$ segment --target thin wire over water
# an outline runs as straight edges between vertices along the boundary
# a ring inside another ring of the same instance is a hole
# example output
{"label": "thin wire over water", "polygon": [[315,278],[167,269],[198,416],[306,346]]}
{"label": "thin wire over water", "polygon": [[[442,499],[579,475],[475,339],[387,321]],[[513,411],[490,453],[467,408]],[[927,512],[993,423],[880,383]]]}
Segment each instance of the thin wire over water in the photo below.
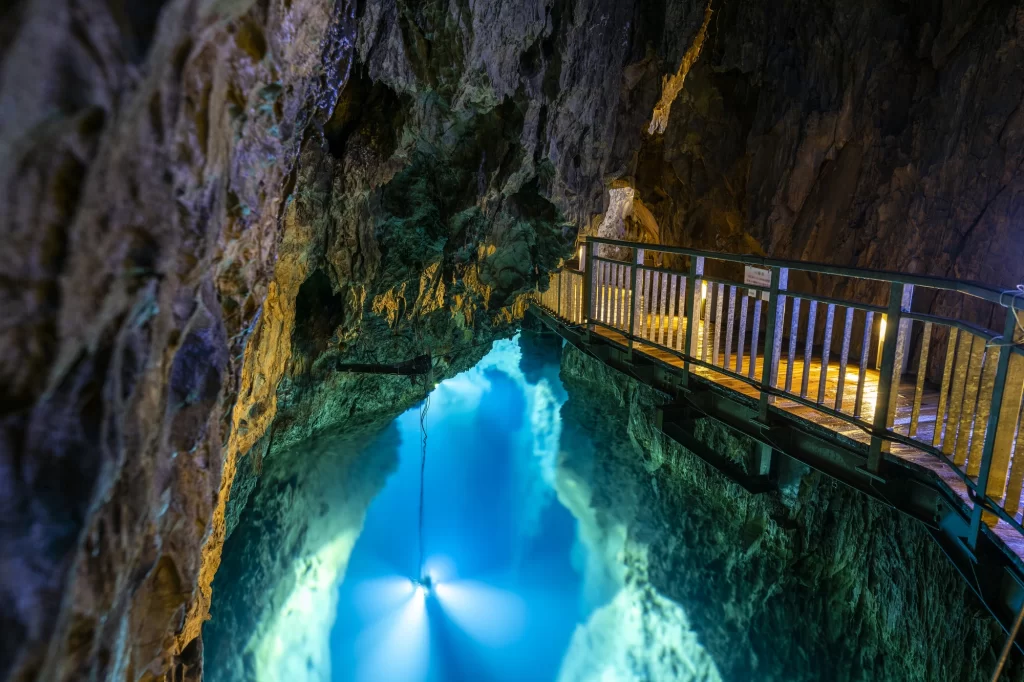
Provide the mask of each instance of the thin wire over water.
{"label": "thin wire over water", "polygon": [[420,481],[418,523],[418,571],[417,580],[424,580],[424,569],[425,552],[424,545],[424,519],[425,471],[427,447],[427,434],[426,423],[430,400],[430,383],[431,373],[427,375],[426,394],[420,409],[421,453]]}

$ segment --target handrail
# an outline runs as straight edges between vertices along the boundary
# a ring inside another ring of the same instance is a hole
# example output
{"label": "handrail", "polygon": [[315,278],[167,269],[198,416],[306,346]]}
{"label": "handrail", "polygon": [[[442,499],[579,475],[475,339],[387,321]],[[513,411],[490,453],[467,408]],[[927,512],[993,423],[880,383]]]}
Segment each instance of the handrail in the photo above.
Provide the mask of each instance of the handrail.
{"label": "handrail", "polygon": [[1014,287],[1000,288],[974,281],[964,281],[939,276],[921,275],[854,267],[837,266],[821,263],[772,258],[748,254],[735,254],[702,250],[693,248],[626,241],[592,236],[583,236],[578,240],[582,243],[592,243],[625,248],[639,248],[656,252],[707,258],[763,267],[777,267],[821,274],[837,275],[878,281],[895,282],[962,293],[1007,307],[1006,296],[1012,293],[1012,298],[1019,299],[1024,305],[1024,294]]}
{"label": "handrail", "polygon": [[[1024,354],[1014,340],[1019,328],[1015,306],[1024,300],[1023,292],[938,277],[872,270],[585,236],[577,268],[554,272],[549,289],[539,293],[540,304],[556,317],[587,330],[622,335],[630,353],[665,352],[682,362],[684,378],[697,371],[742,382],[759,396],[759,418],[766,419],[770,408],[782,400],[855,425],[870,435],[865,471],[878,476],[893,445],[918,451],[953,468],[974,511],[966,544],[973,549],[982,525],[1004,522],[1024,536],[1019,514],[1024,483]],[[915,286],[961,293],[1006,309],[1002,332],[984,329],[969,321],[911,311]],[[877,305],[788,290],[789,274],[800,271],[887,282],[888,304]],[[770,270],[771,282],[741,283],[705,274],[705,260],[728,261]],[[690,256],[689,270],[644,264],[648,252]],[[598,256],[594,244],[631,250],[630,261]],[[937,387],[927,377],[940,357],[943,361]]]}

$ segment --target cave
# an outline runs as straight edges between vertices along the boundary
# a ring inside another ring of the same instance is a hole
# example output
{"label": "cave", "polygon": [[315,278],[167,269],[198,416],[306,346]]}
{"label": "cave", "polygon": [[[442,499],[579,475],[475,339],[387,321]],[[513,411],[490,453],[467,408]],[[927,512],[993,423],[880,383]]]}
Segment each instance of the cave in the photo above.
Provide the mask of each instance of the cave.
{"label": "cave", "polygon": [[12,0],[0,9],[0,681],[17,682],[440,682],[1024,681],[1024,3],[1020,0],[454,0],[118,0]]}

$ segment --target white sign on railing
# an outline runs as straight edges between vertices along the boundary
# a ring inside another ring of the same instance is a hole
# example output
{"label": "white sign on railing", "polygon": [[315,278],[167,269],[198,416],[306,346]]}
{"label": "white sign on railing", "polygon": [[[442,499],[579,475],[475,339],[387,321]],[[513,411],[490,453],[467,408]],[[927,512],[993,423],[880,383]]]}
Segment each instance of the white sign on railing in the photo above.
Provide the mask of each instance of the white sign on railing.
{"label": "white sign on railing", "polygon": [[[768,268],[762,268],[754,266],[744,265],[744,283],[746,284],[764,287],[771,287],[771,270]],[[762,300],[769,301],[769,292],[762,292]],[[748,290],[748,296],[752,297],[756,296],[757,292],[753,290]]]}

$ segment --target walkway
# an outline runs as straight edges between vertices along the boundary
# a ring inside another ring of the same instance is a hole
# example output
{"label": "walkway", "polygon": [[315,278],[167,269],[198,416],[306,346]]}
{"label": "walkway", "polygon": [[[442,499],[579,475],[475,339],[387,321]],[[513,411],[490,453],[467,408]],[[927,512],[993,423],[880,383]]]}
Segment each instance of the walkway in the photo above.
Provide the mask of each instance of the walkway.
{"label": "walkway", "polygon": [[[1007,571],[1019,582],[1024,580],[1024,529],[1020,503],[1024,481],[1024,429],[1019,428],[1024,397],[1024,347],[1014,305],[1024,309],[1024,294],[969,282],[593,238],[586,239],[577,258],[552,276],[550,288],[538,295],[539,306],[556,320],[563,334],[588,347],[598,342],[615,348],[626,371],[642,359],[673,373],[691,405],[691,378],[752,407],[751,418],[732,422],[771,450],[805,459],[800,453],[785,452],[769,432],[782,416],[834,447],[844,462],[806,462],[870,493],[880,484],[898,478],[894,462],[931,474],[934,485],[955,496],[958,521],[947,532],[970,563],[979,563],[979,543],[994,542],[1009,558]],[[1024,600],[1024,584],[1003,589],[1004,606],[989,606],[1001,620]],[[905,510],[932,525],[951,525],[935,511],[932,518],[910,499]],[[943,317],[919,311],[920,307],[959,311],[958,317]],[[1000,329],[988,329],[972,320],[996,320]],[[904,505],[880,495],[899,509]]]}

